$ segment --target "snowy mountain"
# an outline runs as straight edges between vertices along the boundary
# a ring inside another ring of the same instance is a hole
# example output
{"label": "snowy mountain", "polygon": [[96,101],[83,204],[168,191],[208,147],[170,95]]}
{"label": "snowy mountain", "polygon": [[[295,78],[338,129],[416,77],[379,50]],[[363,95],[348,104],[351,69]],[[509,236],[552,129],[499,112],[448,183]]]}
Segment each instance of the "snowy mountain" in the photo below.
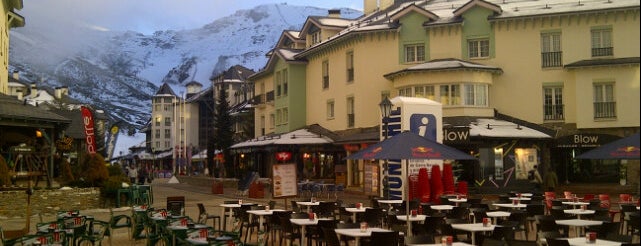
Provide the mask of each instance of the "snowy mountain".
{"label": "snowy mountain", "polygon": [[[252,9],[238,11],[232,15],[218,19],[202,27],[182,31],[160,30],[150,35],[133,32],[116,32],[100,30],[77,23],[60,23],[55,16],[25,16],[27,26],[11,30],[10,57],[10,71],[19,71],[21,82],[36,83],[38,87],[52,87],[67,86],[71,97],[102,109],[116,121],[121,120],[127,125],[122,128],[130,130],[141,127],[149,120],[151,97],[162,83],[168,82],[177,94],[185,91],[183,85],[191,81],[197,81],[206,86],[210,84],[209,77],[227,69],[233,65],[239,64],[257,71],[265,65],[266,59],[265,54],[275,45],[283,30],[300,30],[308,16],[326,16],[328,9],[284,4],[259,5]],[[359,11],[348,9],[341,9],[342,18],[355,18],[361,15]]]}

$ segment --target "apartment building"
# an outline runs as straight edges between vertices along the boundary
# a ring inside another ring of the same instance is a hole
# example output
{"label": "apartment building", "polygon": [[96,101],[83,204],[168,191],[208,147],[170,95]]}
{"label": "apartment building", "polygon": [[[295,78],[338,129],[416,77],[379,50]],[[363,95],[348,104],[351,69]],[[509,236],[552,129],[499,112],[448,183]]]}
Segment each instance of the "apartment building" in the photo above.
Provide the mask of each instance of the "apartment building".
{"label": "apartment building", "polygon": [[[310,16],[301,30],[284,32],[264,69],[251,79],[255,84],[256,97],[267,99],[256,106],[256,137],[281,134],[311,125],[318,125],[338,135],[334,142],[345,149],[334,158],[333,165],[347,165],[348,185],[361,185],[363,161],[341,161],[343,156],[379,140],[381,136],[361,131],[380,128],[381,115],[378,105],[384,97],[422,97],[441,103],[443,108],[443,132],[452,134],[443,137],[443,142],[477,156],[480,161],[467,165],[465,172],[469,181],[493,179],[511,183],[526,182],[526,174],[535,164],[542,168],[554,167],[561,178],[575,182],[616,182],[620,179],[638,183],[638,166],[614,161],[577,161],[572,157],[595,147],[639,131],[639,1],[587,1],[563,0],[551,2],[462,0],[436,1],[364,0],[364,16],[352,20],[340,18],[335,11],[326,16]],[[355,139],[356,134],[370,136]],[[287,95],[282,93],[285,82]],[[292,109],[304,105],[304,110]],[[537,134],[524,134],[532,130]],[[294,152],[303,156],[307,152]],[[284,83],[283,70],[287,75]]]}

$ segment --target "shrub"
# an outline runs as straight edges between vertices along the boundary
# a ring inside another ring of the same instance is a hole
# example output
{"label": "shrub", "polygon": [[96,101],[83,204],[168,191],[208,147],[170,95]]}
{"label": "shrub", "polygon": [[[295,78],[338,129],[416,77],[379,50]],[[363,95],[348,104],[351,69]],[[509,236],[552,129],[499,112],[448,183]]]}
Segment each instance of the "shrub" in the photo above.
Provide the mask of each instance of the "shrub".
{"label": "shrub", "polygon": [[85,184],[94,187],[103,185],[101,184],[108,179],[109,175],[104,158],[101,154],[97,153],[92,155],[88,155],[80,164],[80,168],[76,176],[83,180]]}

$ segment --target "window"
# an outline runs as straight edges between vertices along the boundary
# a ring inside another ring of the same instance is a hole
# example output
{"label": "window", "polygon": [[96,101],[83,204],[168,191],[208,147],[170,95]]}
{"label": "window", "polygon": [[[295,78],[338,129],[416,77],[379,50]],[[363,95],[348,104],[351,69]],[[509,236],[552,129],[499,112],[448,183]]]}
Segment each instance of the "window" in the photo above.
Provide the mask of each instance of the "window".
{"label": "window", "polygon": [[562,65],[561,37],[561,33],[557,32],[550,33],[541,33],[541,53],[542,67],[546,68],[549,67],[561,67]]}
{"label": "window", "polygon": [[275,76],[276,84],[276,96],[279,97],[281,96],[281,72],[279,71],[280,72],[276,72]]}
{"label": "window", "polygon": [[594,119],[607,118],[616,118],[616,103],[614,99],[614,83],[595,83],[594,86]]}
{"label": "window", "polygon": [[488,106],[488,86],[484,84],[464,84],[464,105],[473,106]]}
{"label": "window", "polygon": [[472,40],[468,40],[468,54],[469,58],[488,58],[489,56],[489,39],[476,39]]}
{"label": "window", "polygon": [[160,136],[160,129],[156,129],[154,134],[156,139],[160,138],[161,134]]}
{"label": "window", "polygon": [[446,105],[460,105],[460,87],[457,83],[453,85],[441,85],[440,88],[440,100],[441,104]]}
{"label": "window", "polygon": [[354,80],[354,70],[353,55],[353,51],[348,51],[346,57],[346,66],[347,72],[346,70],[347,76],[347,82],[353,82]]}
{"label": "window", "polygon": [[276,123],[275,115],[274,114],[270,114],[270,126],[269,124],[270,129],[274,129],[274,127]]}
{"label": "window", "polygon": [[288,122],[288,108],[283,108],[282,110],[283,114],[282,112],[283,115],[282,124],[287,124]]}
{"label": "window", "polygon": [[612,29],[608,27],[604,28],[596,28],[591,30],[591,37],[592,55],[593,57],[608,56],[613,56],[612,33]]}
{"label": "window", "polygon": [[261,115],[260,120],[260,136],[264,136],[266,132],[265,131],[265,127],[266,123],[265,120],[266,120],[264,115]]}
{"label": "window", "polygon": [[171,126],[171,118],[169,117],[165,117],[165,126]]}
{"label": "window", "polygon": [[327,61],[323,61],[322,64],[322,88],[324,89],[328,89],[329,87],[329,62]]}
{"label": "window", "polygon": [[279,125],[282,123],[282,111],[281,109],[277,109],[276,112],[276,124]]}
{"label": "window", "polygon": [[334,102],[335,101],[331,100],[327,102],[326,109],[326,115],[328,119],[333,119],[334,117]]}
{"label": "window", "polygon": [[409,45],[405,45],[405,63],[421,62],[425,61],[425,48],[423,44],[413,44]]}
{"label": "window", "polygon": [[412,95],[412,88],[410,87],[406,88],[403,88],[399,89],[399,96],[411,97]]}
{"label": "window", "polygon": [[346,101],[347,109],[347,127],[354,127],[355,123],[354,104],[354,98],[352,97],[348,97]]}
{"label": "window", "polygon": [[160,126],[161,124],[161,117],[156,117],[155,124],[155,126]]}
{"label": "window", "polygon": [[317,43],[321,42],[321,31],[319,30],[310,34],[311,38],[311,45],[313,45]]}
{"label": "window", "polygon": [[281,76],[283,89],[283,95],[286,96],[288,95],[288,70],[286,69],[285,68],[282,72]]}
{"label": "window", "polygon": [[171,131],[169,129],[165,129],[164,134],[164,138],[171,138]]}
{"label": "window", "polygon": [[560,86],[549,86],[543,88],[544,92],[543,91],[544,97],[544,120],[564,120],[563,90],[564,89]]}

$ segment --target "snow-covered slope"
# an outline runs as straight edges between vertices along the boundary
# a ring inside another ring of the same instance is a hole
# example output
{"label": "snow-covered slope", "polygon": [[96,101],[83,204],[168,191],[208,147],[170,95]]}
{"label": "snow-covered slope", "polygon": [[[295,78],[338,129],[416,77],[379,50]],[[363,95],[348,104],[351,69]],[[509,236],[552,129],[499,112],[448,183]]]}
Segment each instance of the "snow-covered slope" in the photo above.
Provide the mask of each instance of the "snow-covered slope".
{"label": "snow-covered slope", "polygon": [[[308,16],[327,16],[327,9],[283,4],[268,4],[245,10],[241,10],[232,15],[218,19],[202,27],[182,31],[160,30],[149,36],[134,32],[113,32],[101,30],[77,23],[58,23],[56,16],[26,16],[26,27],[11,29],[10,58],[10,71],[20,70],[21,81],[49,87],[68,86],[71,97],[103,109],[116,120],[122,120],[127,124],[124,129],[138,128],[149,119],[151,97],[163,82],[169,82],[177,94],[185,90],[182,84],[195,80],[208,87],[210,77],[234,65],[239,64],[257,71],[265,65],[266,59],[265,54],[274,46],[283,30],[299,30]],[[342,17],[355,18],[361,15],[358,10],[342,9]]]}

